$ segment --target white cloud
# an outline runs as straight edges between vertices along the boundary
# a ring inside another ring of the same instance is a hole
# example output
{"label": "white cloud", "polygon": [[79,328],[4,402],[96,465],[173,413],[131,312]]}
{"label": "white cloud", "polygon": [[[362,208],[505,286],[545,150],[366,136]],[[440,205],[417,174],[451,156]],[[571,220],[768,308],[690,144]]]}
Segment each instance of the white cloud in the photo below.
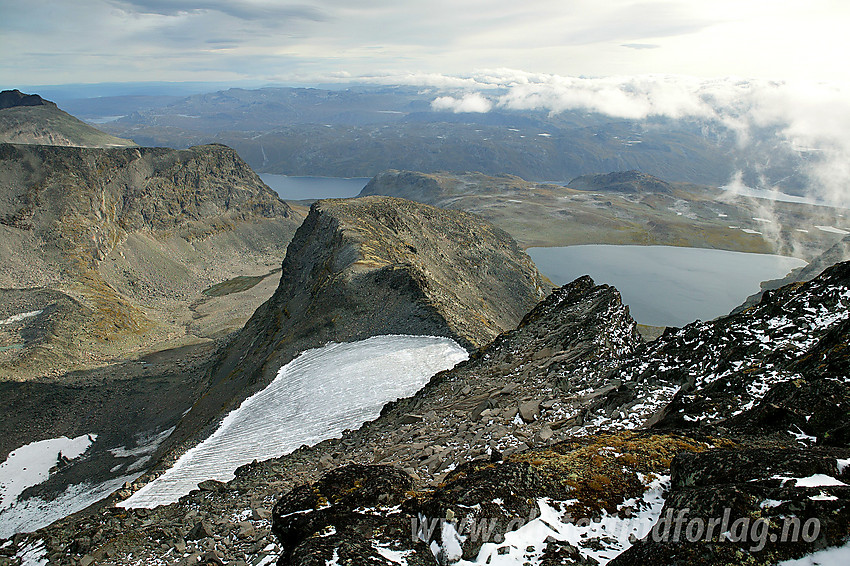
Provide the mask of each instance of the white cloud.
{"label": "white cloud", "polygon": [[472,113],[484,113],[489,112],[493,105],[490,101],[480,94],[476,93],[472,93],[459,98],[448,96],[442,96],[435,99],[431,105],[433,110],[440,111],[449,110],[455,113],[469,112]]}

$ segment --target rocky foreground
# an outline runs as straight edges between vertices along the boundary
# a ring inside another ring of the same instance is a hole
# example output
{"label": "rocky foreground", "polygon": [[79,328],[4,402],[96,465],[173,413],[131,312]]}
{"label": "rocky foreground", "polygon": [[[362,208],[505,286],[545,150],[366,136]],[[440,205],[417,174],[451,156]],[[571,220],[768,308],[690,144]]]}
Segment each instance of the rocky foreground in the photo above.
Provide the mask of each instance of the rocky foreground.
{"label": "rocky foreground", "polygon": [[[207,482],[176,504],[151,510],[105,509],[101,514],[69,518],[32,535],[20,535],[0,546],[8,564],[18,563],[21,556],[40,556],[56,564],[430,564],[489,558],[523,564],[771,564],[844,543],[850,532],[850,405],[848,332],[850,328],[850,264],[842,262],[808,283],[791,285],[767,294],[757,306],[738,314],[669,331],[649,345],[642,342],[616,290],[584,278],[556,290],[511,330],[452,370],[438,374],[417,396],[388,405],[379,419],[337,438],[274,460],[244,466],[230,483]],[[714,530],[674,535],[671,527],[683,510]]]}

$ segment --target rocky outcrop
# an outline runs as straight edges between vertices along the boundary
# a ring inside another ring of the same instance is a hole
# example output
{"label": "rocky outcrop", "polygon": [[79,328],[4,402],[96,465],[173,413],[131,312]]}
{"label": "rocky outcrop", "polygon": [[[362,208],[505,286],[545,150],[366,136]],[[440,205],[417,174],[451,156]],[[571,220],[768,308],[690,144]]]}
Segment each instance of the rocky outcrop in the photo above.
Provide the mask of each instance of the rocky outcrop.
{"label": "rocky outcrop", "polygon": [[616,566],[654,564],[689,564],[712,565],[751,564],[768,566],[787,560],[800,558],[818,551],[845,544],[850,528],[850,474],[840,462],[848,460],[849,449],[821,449],[744,448],[711,450],[701,453],[681,453],[673,460],[671,486],[659,522],[651,535],[638,542],[609,564]]}
{"label": "rocky outcrop", "polygon": [[590,191],[617,192],[633,194],[659,193],[664,194],[672,194],[674,190],[673,185],[654,176],[635,170],[620,171],[603,174],[581,176],[571,180],[568,185],[571,188],[584,191]]}
{"label": "rocky outcrop", "polygon": [[259,308],[216,365],[211,390],[184,420],[177,434],[192,435],[220,417],[223,407],[231,407],[272,380],[280,368],[300,352],[330,342],[348,342],[382,334],[418,334],[451,337],[472,351],[487,344],[497,335],[516,326],[523,316],[550,288],[531,261],[505,232],[468,213],[442,210],[398,198],[368,197],[350,200],[326,200],[315,203],[290,244],[283,264],[280,285],[272,298]]}
{"label": "rocky outcrop", "polygon": [[0,142],[8,143],[87,147],[132,147],[136,145],[133,141],[116,137],[105,133],[83,122],[58,108],[55,103],[45,100],[41,96],[24,94],[17,90],[0,91]]}
{"label": "rocky outcrop", "polygon": [[0,110],[16,107],[27,106],[35,106],[52,105],[56,104],[45,100],[40,96],[36,94],[25,94],[16,89],[0,91]]}
{"label": "rocky outcrop", "polygon": [[455,208],[449,204],[458,197],[484,195],[503,195],[516,192],[526,192],[539,186],[554,189],[562,188],[555,185],[549,185],[529,182],[514,175],[502,175],[492,176],[476,172],[460,173],[439,172],[435,173],[425,173],[416,171],[396,170],[386,170],[373,177],[358,196],[387,195],[448,208]]}

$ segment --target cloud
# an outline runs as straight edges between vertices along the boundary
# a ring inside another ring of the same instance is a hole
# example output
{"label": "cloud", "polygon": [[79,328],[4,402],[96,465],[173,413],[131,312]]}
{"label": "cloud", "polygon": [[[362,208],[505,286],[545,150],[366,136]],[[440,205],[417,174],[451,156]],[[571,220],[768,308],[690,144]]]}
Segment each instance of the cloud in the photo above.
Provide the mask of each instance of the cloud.
{"label": "cloud", "polygon": [[[750,171],[746,180],[761,189],[777,190],[772,184],[785,182],[772,173],[795,169],[794,174],[806,178],[808,195],[835,204],[850,206],[850,88],[846,85],[810,82],[731,78],[706,79],[684,76],[571,77],[506,69],[480,71],[463,77],[432,74],[383,75],[379,77],[346,77],[346,81],[379,82],[383,84],[411,84],[438,89],[431,104],[433,110],[459,112],[487,112],[491,110],[539,110],[551,112],[584,111],[648,123],[661,119],[687,120],[696,123],[708,137],[730,137],[737,143],[739,160]],[[800,190],[793,186],[780,187],[785,190]]]}
{"label": "cloud", "polygon": [[171,16],[186,14],[210,12],[219,12],[241,20],[254,21],[261,21],[269,19],[292,18],[319,21],[327,20],[327,15],[321,10],[315,6],[306,4],[283,4],[271,1],[224,0],[111,0],[112,3],[121,9],[132,13]]}
{"label": "cloud", "polygon": [[622,44],[621,46],[626,48],[638,50],[657,49],[662,46],[656,44],[642,43],[629,43],[627,44]]}
{"label": "cloud", "polygon": [[432,109],[436,111],[442,111],[449,110],[455,113],[485,113],[490,111],[493,105],[490,101],[480,94],[474,93],[458,98],[450,96],[444,96],[436,98],[431,104]]}

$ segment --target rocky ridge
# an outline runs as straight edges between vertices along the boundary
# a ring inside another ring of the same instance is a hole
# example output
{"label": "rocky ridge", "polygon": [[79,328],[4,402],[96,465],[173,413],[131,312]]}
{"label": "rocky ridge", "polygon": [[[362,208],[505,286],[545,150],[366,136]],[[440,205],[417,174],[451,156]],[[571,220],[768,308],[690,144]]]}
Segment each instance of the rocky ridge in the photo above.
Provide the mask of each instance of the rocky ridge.
{"label": "rocky ridge", "polygon": [[609,191],[631,193],[659,193],[672,194],[675,189],[673,185],[654,176],[635,170],[614,172],[598,175],[584,175],[571,180],[568,185],[571,188],[586,191]]}
{"label": "rocky ridge", "polygon": [[[1,547],[8,557],[35,550],[55,563],[249,563],[314,564],[336,559],[355,564],[431,563],[490,556],[538,564],[675,564],[683,560],[701,564],[771,564],[844,543],[849,533],[850,446],[843,428],[849,420],[847,357],[850,262],[834,266],[809,283],[785,287],[743,313],[674,330],[645,345],[615,290],[584,278],[555,291],[520,323],[470,360],[437,376],[416,396],[387,406],[379,419],[337,438],[274,460],[244,466],[230,484],[209,482],[176,504],[149,511],[108,510],[104,515],[70,519]],[[663,526],[662,518],[685,507],[696,517],[719,518],[728,507],[730,520],[761,521],[767,534],[777,534],[790,516],[802,524],[819,519],[819,536],[793,543],[745,538],[701,540],[654,538],[637,529],[633,519]],[[469,526],[492,524],[491,537],[470,536]]]}
{"label": "rocky ridge", "polygon": [[370,197],[349,200],[325,199],[314,204],[289,246],[282,267],[280,285],[270,300],[260,307],[214,365],[210,389],[182,421],[174,437],[180,441],[206,437],[206,430],[220,418],[222,407],[234,407],[253,392],[268,384],[282,367],[302,351],[331,342],[350,342],[382,334],[420,334],[449,337],[471,350],[485,345],[500,333],[515,326],[551,287],[507,233],[463,211],[447,211],[401,199],[386,197]]}
{"label": "rocky ridge", "polygon": [[[48,288],[68,296],[68,306],[55,324],[43,321],[40,314],[22,324],[34,328],[34,338],[4,353],[4,375],[19,379],[87,365],[89,361],[79,358],[79,352],[104,350],[102,356],[120,356],[104,343],[125,340],[128,352],[152,341],[163,341],[163,333],[175,335],[180,331],[162,324],[178,308],[189,309],[204,288],[246,272],[269,272],[285,253],[285,246],[300,219],[230,149],[223,146],[205,146],[182,151],[142,148],[111,150],[4,144],[0,146],[0,231],[3,235],[0,256],[7,268],[0,277],[0,287],[11,289]],[[7,302],[1,313],[4,317],[45,309],[36,299],[19,303]],[[63,319],[76,319],[74,332],[53,332],[50,326],[63,325]]]}

